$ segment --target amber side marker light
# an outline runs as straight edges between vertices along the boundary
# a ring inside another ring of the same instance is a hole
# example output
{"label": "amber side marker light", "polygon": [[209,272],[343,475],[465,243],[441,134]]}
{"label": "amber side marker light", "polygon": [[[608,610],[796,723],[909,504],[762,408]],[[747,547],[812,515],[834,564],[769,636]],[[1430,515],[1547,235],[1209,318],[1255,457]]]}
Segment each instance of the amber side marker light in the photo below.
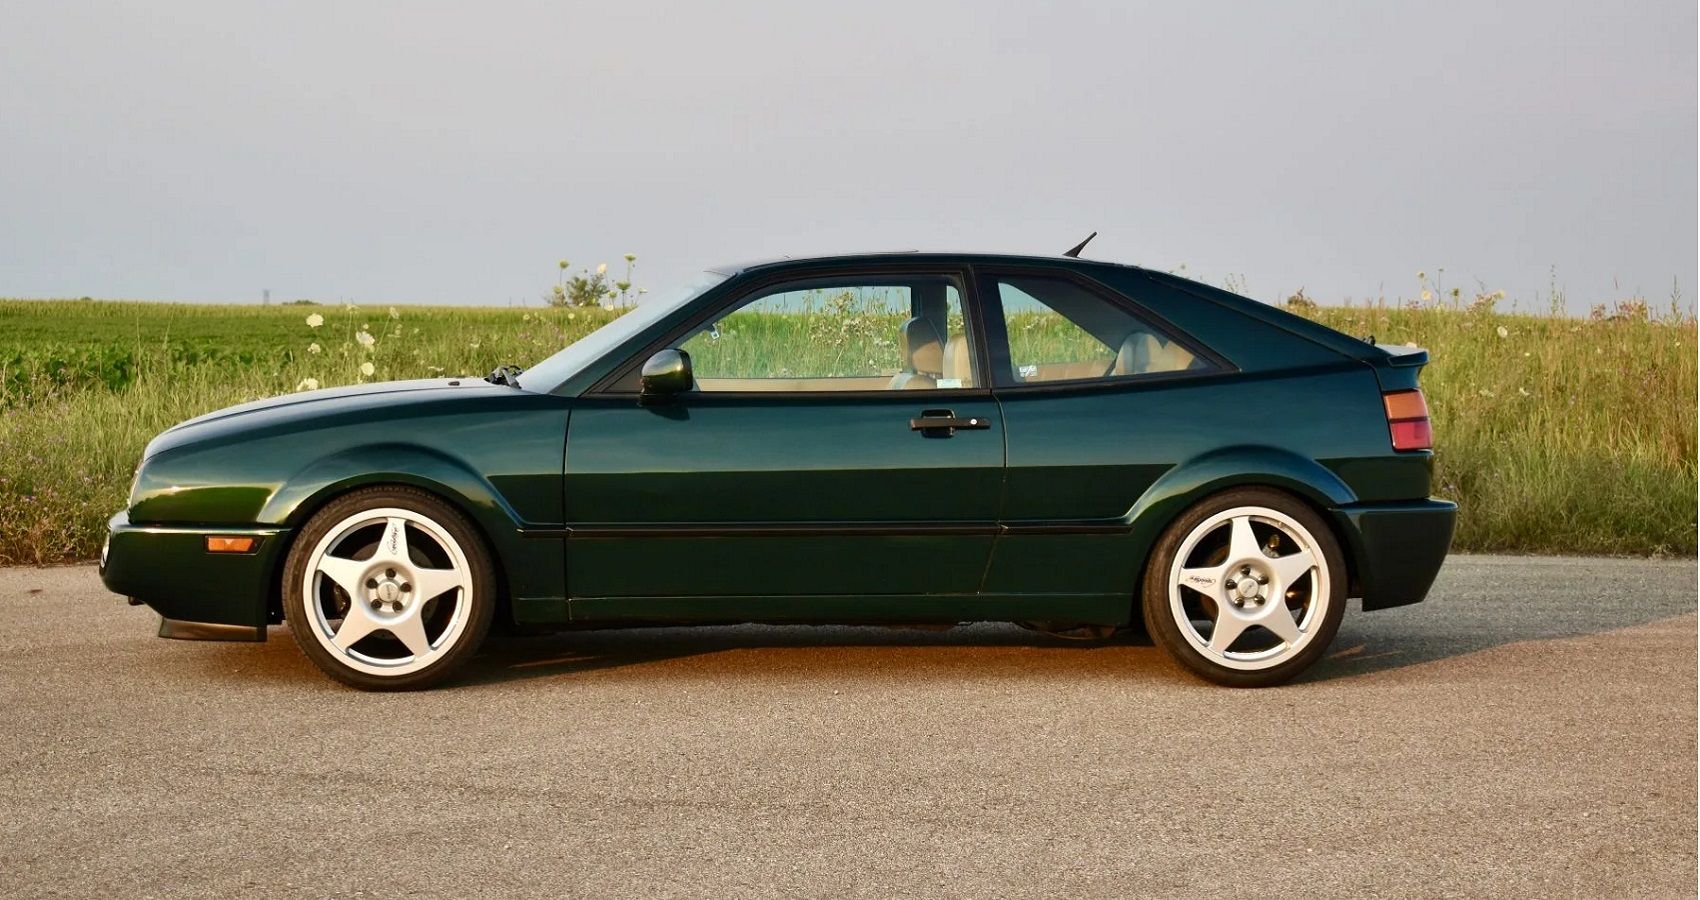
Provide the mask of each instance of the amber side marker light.
{"label": "amber side marker light", "polygon": [[209,553],[246,553],[253,549],[256,540],[251,537],[231,537],[210,536],[206,537],[206,548]]}
{"label": "amber side marker light", "polygon": [[1383,396],[1393,449],[1401,451],[1432,449],[1432,430],[1426,401],[1419,389],[1386,393]]}

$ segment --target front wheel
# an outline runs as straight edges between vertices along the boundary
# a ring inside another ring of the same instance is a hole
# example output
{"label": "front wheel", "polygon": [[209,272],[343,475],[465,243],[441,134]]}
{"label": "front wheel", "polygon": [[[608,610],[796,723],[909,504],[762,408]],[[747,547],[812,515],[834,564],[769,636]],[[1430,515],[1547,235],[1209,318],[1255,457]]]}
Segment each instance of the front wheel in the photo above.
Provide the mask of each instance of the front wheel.
{"label": "front wheel", "polygon": [[385,487],[356,491],[333,500],[310,519],[294,543],[285,566],[283,589],[285,616],[296,643],[319,668],[344,683],[367,690],[399,690],[424,688],[446,677],[474,654],[488,632],[495,601],[493,563],[473,527],[459,512],[435,495],[407,487]]}
{"label": "front wheel", "polygon": [[1143,601],[1145,622],[1155,642],[1180,664],[1210,680],[1230,686],[1261,687],[1286,682],[1313,664],[1326,650],[1339,628],[1346,603],[1347,577],[1339,545],[1319,514],[1289,495],[1269,489],[1251,488],[1227,491],[1195,504],[1170,525],[1155,547],[1145,579]]}

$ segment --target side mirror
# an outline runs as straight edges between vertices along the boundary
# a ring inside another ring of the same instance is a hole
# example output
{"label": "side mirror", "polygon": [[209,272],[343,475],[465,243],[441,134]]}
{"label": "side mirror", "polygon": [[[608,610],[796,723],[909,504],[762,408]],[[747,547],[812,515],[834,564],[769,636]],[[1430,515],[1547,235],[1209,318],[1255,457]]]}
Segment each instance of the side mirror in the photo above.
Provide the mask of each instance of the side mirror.
{"label": "side mirror", "polygon": [[661,402],[677,394],[691,390],[695,383],[689,354],[681,350],[669,348],[657,352],[644,363],[641,370],[640,401],[646,403]]}

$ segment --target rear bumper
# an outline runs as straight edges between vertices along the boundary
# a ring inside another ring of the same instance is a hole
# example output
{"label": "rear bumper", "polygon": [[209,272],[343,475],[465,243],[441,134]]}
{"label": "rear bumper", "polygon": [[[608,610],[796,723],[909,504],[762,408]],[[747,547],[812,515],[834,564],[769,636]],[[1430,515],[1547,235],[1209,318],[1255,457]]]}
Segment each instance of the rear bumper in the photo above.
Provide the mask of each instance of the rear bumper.
{"label": "rear bumper", "polygon": [[[141,601],[181,628],[197,625],[234,626],[262,630],[268,623],[268,605],[287,528],[140,525],[131,523],[125,511],[111,517],[107,542],[101,554],[100,574],[108,590]],[[246,553],[210,553],[206,548],[207,535],[255,537],[254,549]],[[180,636],[169,633],[162,623],[161,636]]]}
{"label": "rear bumper", "polygon": [[1354,504],[1332,510],[1347,540],[1365,611],[1417,603],[1426,596],[1449,551],[1457,510],[1455,502],[1433,499],[1393,503]]}

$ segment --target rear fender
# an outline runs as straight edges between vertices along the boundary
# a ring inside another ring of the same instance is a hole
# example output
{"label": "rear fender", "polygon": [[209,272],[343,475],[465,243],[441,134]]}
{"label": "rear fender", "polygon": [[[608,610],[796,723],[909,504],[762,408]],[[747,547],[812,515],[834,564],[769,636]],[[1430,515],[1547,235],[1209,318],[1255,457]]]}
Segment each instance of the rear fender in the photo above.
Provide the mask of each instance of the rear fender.
{"label": "rear fender", "polygon": [[1236,487],[1269,487],[1288,491],[1322,511],[1354,502],[1357,498],[1340,477],[1316,461],[1279,448],[1249,445],[1218,449],[1182,462],[1153,482],[1130,511],[1132,544],[1137,557],[1135,572],[1144,573],[1153,547],[1163,532],[1185,509],[1208,496]]}

